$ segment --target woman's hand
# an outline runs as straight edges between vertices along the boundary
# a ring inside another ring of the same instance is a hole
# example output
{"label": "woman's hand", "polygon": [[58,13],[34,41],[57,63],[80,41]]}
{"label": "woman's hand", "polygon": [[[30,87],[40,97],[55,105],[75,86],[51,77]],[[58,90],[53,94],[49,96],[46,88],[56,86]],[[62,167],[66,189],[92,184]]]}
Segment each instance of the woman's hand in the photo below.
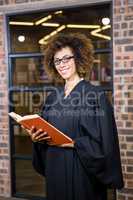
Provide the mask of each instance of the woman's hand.
{"label": "woman's hand", "polygon": [[26,128],[22,126],[22,128],[25,128],[25,129],[28,133],[28,134],[33,142],[49,141],[51,138],[52,137],[48,136],[47,132],[43,132],[43,131],[44,130],[40,129],[36,131],[35,128],[36,127],[32,127],[29,131],[29,129],[26,129]]}
{"label": "woman's hand", "polygon": [[73,143],[69,143],[60,145],[57,146],[61,147],[74,148],[74,142]]}

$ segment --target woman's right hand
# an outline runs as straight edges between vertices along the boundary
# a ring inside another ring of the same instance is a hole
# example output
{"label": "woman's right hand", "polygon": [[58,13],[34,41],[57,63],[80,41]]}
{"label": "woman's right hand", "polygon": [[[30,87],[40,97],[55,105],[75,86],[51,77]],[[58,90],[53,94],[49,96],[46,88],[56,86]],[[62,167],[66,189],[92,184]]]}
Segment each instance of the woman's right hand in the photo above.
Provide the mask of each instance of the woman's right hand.
{"label": "woman's right hand", "polygon": [[50,141],[51,137],[49,136],[48,136],[47,132],[45,132],[41,129],[40,129],[36,131],[35,127],[34,126],[29,130],[30,129],[26,129],[26,128],[22,126],[22,128],[25,128],[27,132],[28,132],[28,134],[33,142],[39,142]]}

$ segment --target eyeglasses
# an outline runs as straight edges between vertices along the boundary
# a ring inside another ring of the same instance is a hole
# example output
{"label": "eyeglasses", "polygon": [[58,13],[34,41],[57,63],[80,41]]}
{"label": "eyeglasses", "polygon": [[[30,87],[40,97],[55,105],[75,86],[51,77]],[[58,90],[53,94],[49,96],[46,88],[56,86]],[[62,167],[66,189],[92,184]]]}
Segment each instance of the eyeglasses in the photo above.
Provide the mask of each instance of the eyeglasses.
{"label": "eyeglasses", "polygon": [[65,55],[62,59],[55,59],[54,62],[55,66],[57,66],[61,64],[61,62],[66,63],[68,63],[70,59],[74,58],[74,56],[73,55],[69,56]]}

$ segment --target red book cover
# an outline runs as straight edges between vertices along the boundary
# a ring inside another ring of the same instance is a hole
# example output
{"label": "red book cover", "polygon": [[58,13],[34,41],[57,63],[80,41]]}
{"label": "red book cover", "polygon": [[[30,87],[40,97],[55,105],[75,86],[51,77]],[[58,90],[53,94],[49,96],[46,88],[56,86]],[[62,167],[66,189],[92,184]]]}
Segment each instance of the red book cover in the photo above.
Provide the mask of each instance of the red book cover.
{"label": "red book cover", "polygon": [[31,129],[33,125],[36,129],[37,130],[42,129],[45,133],[46,131],[51,138],[51,140],[50,144],[53,145],[58,145],[70,143],[73,143],[73,140],[69,137],[56,128],[48,122],[42,118],[38,115],[37,114],[31,115],[27,115],[23,117],[22,117],[19,115],[13,112],[9,113],[10,116],[20,124],[24,126],[25,128],[30,129]]}

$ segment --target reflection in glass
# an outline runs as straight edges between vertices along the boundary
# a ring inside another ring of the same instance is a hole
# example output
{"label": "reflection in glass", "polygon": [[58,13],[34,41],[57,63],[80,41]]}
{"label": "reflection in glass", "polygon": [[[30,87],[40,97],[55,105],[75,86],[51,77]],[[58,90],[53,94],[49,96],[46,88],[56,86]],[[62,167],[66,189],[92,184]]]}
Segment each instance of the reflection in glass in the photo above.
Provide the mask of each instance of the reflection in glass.
{"label": "reflection in glass", "polygon": [[112,69],[111,54],[104,53],[102,54],[97,54],[96,53],[94,62],[91,72],[90,79],[93,84],[97,85],[110,86],[112,79]]}
{"label": "reflection in glass", "polygon": [[15,150],[15,154],[20,155],[31,155],[32,153],[32,143],[30,138],[27,134],[25,130],[20,127],[20,126],[16,124],[14,125],[13,126],[14,134]]}
{"label": "reflection in glass", "polygon": [[40,111],[46,99],[47,95],[51,94],[50,93],[50,91],[40,91],[34,90],[36,91],[29,91],[25,92],[23,91],[13,92],[11,93],[10,102],[10,106],[14,112],[23,116],[23,115],[30,114],[40,114]]}
{"label": "reflection in glass", "polygon": [[[41,114],[41,109],[46,99],[47,95],[49,95],[50,92],[43,91],[41,92],[37,91],[29,91],[25,92],[21,91],[17,92],[13,92],[11,93],[10,102],[10,106],[14,112],[23,116],[23,115],[30,114]],[[32,146],[31,141],[27,134],[27,133],[23,128],[22,130],[21,126],[12,119],[11,118],[11,122],[13,130],[15,147],[15,153],[21,155],[19,154],[26,155],[31,155],[32,153]]]}
{"label": "reflection in glass", "polygon": [[[110,48],[111,31],[111,26],[108,28],[102,29],[104,26],[102,22],[102,17],[107,17],[110,19],[110,4],[105,4],[103,5],[90,6],[83,7],[64,9],[60,12],[56,13],[55,11],[44,12],[44,11],[36,13],[26,14],[14,15],[9,18],[9,22],[11,37],[11,53],[34,52],[41,52],[42,46],[46,44],[48,41],[55,33],[60,27],[65,26],[60,32],[68,32],[66,33],[75,32],[79,32],[83,33],[92,40],[95,48]],[[26,25],[22,24],[16,25],[11,24],[11,22],[17,22],[30,22],[30,25]],[[19,42],[17,38],[21,35],[25,35],[25,42]],[[96,30],[100,28],[99,34],[92,34],[92,31]],[[83,25],[87,26],[91,24],[91,28],[83,28]],[[40,20],[44,19],[44,18],[48,20],[40,22]],[[107,38],[100,37],[102,36],[107,36]],[[45,43],[43,40],[45,37]]]}
{"label": "reflection in glass", "polygon": [[[27,57],[28,53],[45,53],[44,49],[45,45],[38,42],[46,36],[48,36],[59,27],[53,27],[47,26],[42,23],[36,23],[41,19],[45,17],[52,16],[45,22],[59,24],[59,26],[70,24],[93,25],[97,25],[103,28],[102,19],[104,17],[110,17],[110,4],[98,5],[93,6],[63,9],[62,12],[49,11],[49,12],[44,11],[31,13],[26,13],[9,16],[10,48],[9,52],[14,55],[11,59],[11,68],[12,86],[16,86],[21,90],[14,92],[10,91],[10,109],[15,112],[22,115],[38,113],[39,115],[42,104],[45,100],[48,93],[45,91],[40,92],[40,90],[33,91],[29,91],[25,92],[26,87],[31,89],[40,88],[51,85],[51,81],[48,77],[45,71],[45,67],[43,63],[43,56],[33,57]],[[15,192],[25,193],[25,197],[29,195],[36,196],[46,196],[46,186],[43,181],[43,178],[38,175],[33,169],[31,160],[26,160],[26,156],[31,156],[32,150],[32,145],[30,139],[25,132],[18,124],[11,120],[11,127],[14,135],[13,142],[15,145],[14,154],[12,157],[15,164],[12,168],[15,172],[14,173],[16,178],[15,187]],[[97,54],[95,57],[95,61],[94,66],[91,73],[91,81],[96,84],[101,85],[106,85],[110,84],[111,79],[110,74],[111,69],[110,54]],[[111,40],[105,39],[91,34],[91,31],[96,30],[96,28],[84,28],[70,28],[66,26],[61,32],[68,32],[66,33],[75,32],[80,32],[84,34],[92,40],[95,49],[106,49],[111,48]],[[18,25],[11,25],[10,23],[11,21],[22,22],[29,22],[33,25],[26,26]],[[111,37],[111,26],[109,29],[103,30],[99,33]],[[25,39],[22,43],[17,39],[20,35],[24,35]],[[27,56],[24,58],[14,58],[17,57],[19,52]],[[23,160],[20,160],[20,158],[15,158],[16,154],[18,156],[23,156]],[[48,41],[46,39],[46,44]],[[88,74],[89,81],[90,79]],[[111,93],[109,96],[111,97]]]}
{"label": "reflection in glass", "polygon": [[45,187],[46,189],[45,183],[45,179],[41,177],[41,176],[36,173],[35,172],[32,166],[31,160],[17,160],[15,161],[16,171],[16,192],[18,192],[25,193],[29,195],[33,195],[45,197],[46,195],[46,194]]}
{"label": "reflection in glass", "polygon": [[17,58],[12,61],[13,69],[13,85],[18,86],[36,86],[34,87],[40,86],[45,83],[45,84],[50,83],[50,81],[45,71],[45,67],[43,63],[43,57],[39,57],[35,58],[33,57],[31,58]]}

